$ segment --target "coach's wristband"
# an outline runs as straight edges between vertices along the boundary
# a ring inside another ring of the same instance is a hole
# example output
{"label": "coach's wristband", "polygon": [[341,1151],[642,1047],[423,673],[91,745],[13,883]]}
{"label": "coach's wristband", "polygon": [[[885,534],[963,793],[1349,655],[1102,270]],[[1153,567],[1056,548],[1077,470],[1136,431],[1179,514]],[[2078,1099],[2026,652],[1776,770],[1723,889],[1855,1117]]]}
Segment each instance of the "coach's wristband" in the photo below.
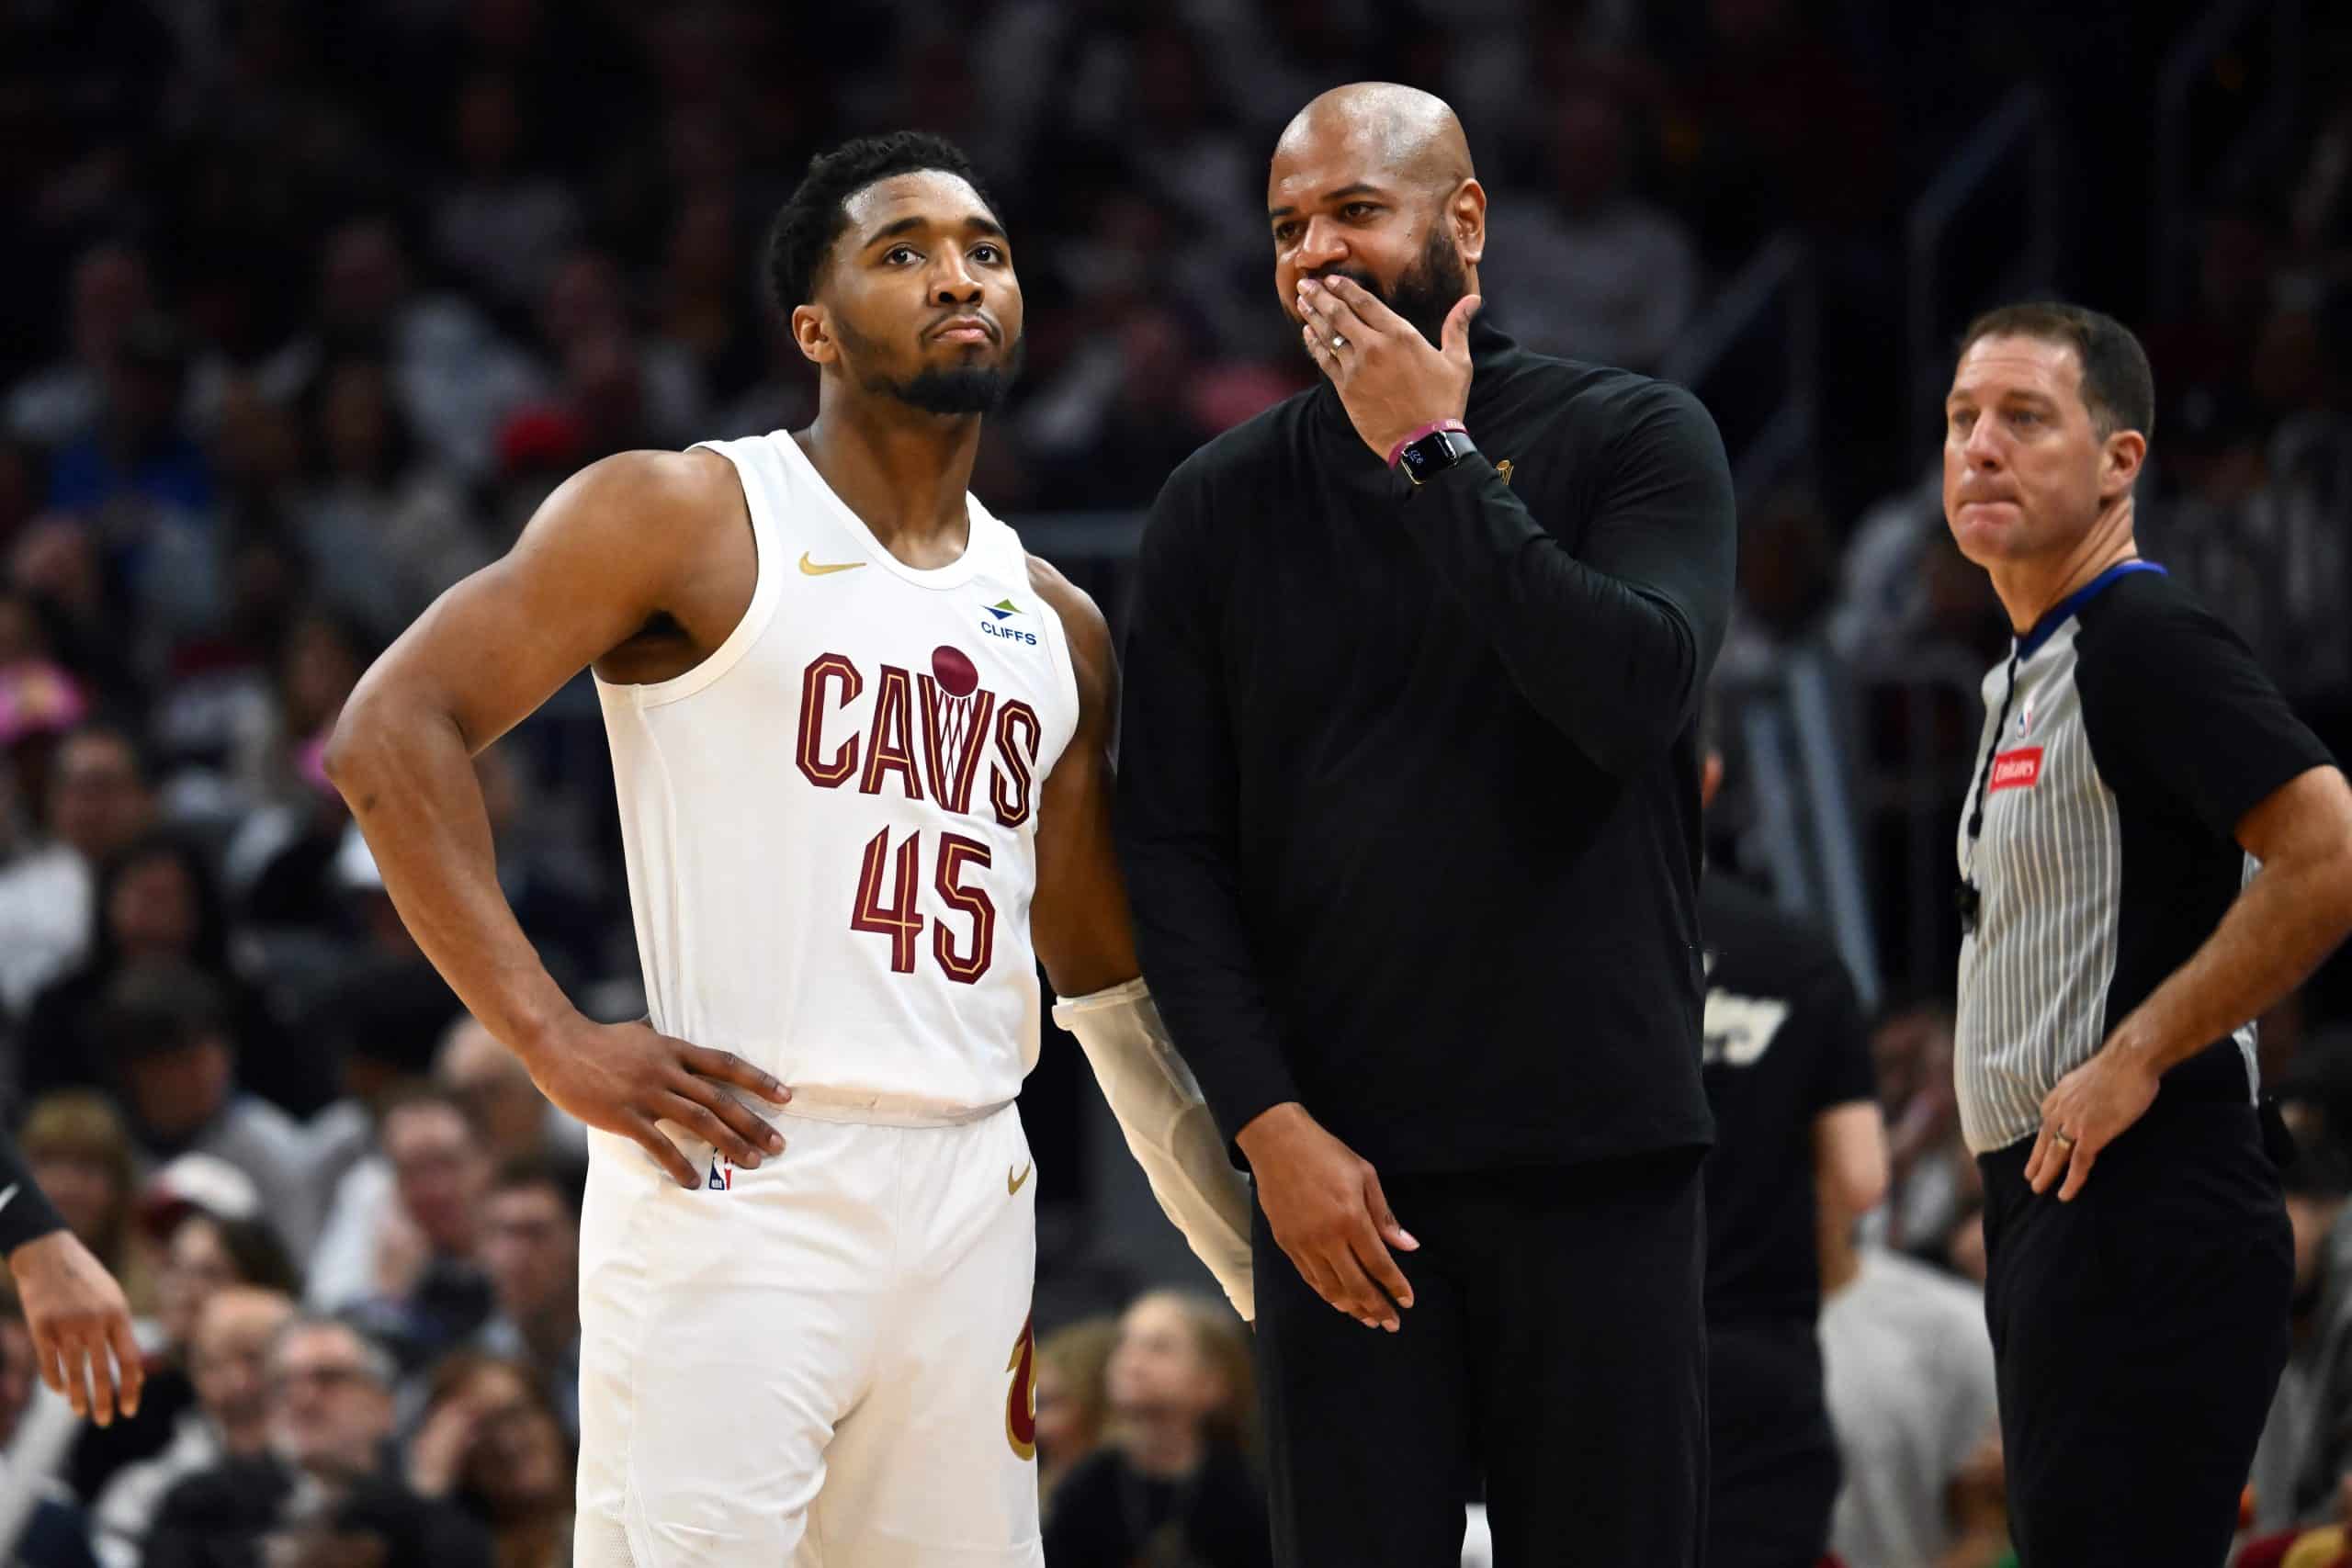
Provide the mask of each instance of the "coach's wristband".
{"label": "coach's wristband", "polygon": [[1387,466],[1393,470],[1396,468],[1402,455],[1408,446],[1430,434],[1444,431],[1466,433],[1466,426],[1461,419],[1447,418],[1429,423],[1413,430],[1393,446],[1386,456]]}

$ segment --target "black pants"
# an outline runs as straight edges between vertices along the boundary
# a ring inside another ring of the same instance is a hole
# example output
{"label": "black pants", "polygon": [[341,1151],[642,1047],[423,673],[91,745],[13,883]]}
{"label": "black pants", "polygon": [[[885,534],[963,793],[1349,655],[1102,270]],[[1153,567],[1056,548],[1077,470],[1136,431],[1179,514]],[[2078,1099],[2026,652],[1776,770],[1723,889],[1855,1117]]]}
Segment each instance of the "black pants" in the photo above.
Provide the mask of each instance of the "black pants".
{"label": "black pants", "polygon": [[1814,1568],[1825,1553],[1842,1470],[1826,1404],[1821,1356],[1813,1320],[1711,1322],[1708,1353],[1711,1499],[1708,1516],[1707,1568]]}
{"label": "black pants", "polygon": [[2212,1568],[2225,1558],[2255,1449],[2288,1352],[2293,1249],[2278,1178],[2251,1106],[2160,1096],[2149,1113],[2100,1155],[2083,1190],[2071,1202],[2032,1194],[2023,1177],[2030,1139],[1979,1158],[1986,1188],[1987,1316],[1996,1356],[2010,1523],[2023,1568]]}
{"label": "black pants", "polygon": [[1258,1351],[1268,1438],[1275,1560],[1287,1568],[1459,1568],[1465,1502],[1483,1472],[1498,1568],[1686,1568],[1700,1562],[1706,1494],[1706,1352],[1702,1304],[1704,1224],[1698,1151],[1675,1153],[1547,1170],[1382,1176],[1385,1196],[1422,1247],[1398,1259],[1417,1299],[1396,1335],[1366,1328],[1319,1299],[1273,1242],[1261,1213],[1255,1233]]}

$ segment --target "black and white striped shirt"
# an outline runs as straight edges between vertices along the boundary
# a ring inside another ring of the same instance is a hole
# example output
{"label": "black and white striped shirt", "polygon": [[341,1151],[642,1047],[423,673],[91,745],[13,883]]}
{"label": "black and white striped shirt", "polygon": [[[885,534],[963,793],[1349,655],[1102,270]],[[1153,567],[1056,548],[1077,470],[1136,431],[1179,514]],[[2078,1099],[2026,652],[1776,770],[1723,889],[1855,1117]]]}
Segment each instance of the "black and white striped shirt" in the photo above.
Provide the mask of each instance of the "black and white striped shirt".
{"label": "black and white striped shirt", "polygon": [[[2233,837],[2245,815],[2296,775],[2333,759],[2290,709],[2240,638],[2148,562],[2118,565],[2052,609],[1984,680],[1990,766],[1978,769],[1983,833],[1973,842],[1964,816],[1957,845],[1961,877],[1978,890],[1977,919],[1961,951],[1955,1060],[1962,1125],[1972,1152],[1997,1150],[2036,1133],[2041,1101],[2064,1075],[2089,1058],[2119,1022],[2203,944],[2256,868]],[[2251,1099],[2256,1080],[2252,1023],[2168,1073],[2164,1093]]]}

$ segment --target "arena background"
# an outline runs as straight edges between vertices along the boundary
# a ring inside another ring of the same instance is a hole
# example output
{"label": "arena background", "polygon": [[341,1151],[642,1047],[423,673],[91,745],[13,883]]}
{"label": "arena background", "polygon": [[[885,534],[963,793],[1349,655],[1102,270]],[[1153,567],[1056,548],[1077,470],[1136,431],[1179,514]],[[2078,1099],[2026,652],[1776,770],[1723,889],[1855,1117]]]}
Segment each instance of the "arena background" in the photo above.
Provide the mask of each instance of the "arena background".
{"label": "arena background", "polygon": [[[1427,86],[1461,111],[1491,204],[1487,316],[1534,348],[1647,369],[1695,388],[1724,431],[1743,513],[1736,624],[1717,674],[1734,785],[1711,823],[1713,853],[1831,930],[1874,1014],[1898,1182],[1874,1234],[1964,1280],[1970,1260],[1939,1025],[1954,971],[1949,845],[1980,719],[1976,682],[2006,647],[1998,604],[1947,541],[1935,487],[1940,392],[1957,328],[1990,302],[2056,294],[2120,315],[2150,346],[2161,408],[2140,513],[2143,546],[2240,629],[2340,757],[2352,718],[2352,12],[2295,0],[2081,0],[1883,6],[1866,0],[980,0],[963,6],[586,0],[9,0],[0,15],[0,990],[13,1122],[59,1087],[121,1088],[86,1012],[146,942],[188,960],[234,999],[242,1076],[311,1139],[292,1231],[312,1234],[368,1139],[365,1098],[395,1077],[427,1075],[456,1004],[404,942],[317,768],[316,749],[357,671],[443,585],[500,551],[555,481],[601,455],[805,423],[816,378],[775,327],[759,265],[765,223],[816,152],[856,133],[919,126],[968,148],[1003,207],[1028,304],[1028,370],[986,437],[974,490],[1120,617],[1125,565],[1159,481],[1183,455],[1311,376],[1272,293],[1262,175],[1275,131],[1316,91],[1361,77]],[[600,1017],[632,1016],[637,971],[599,716],[583,677],[486,761],[508,889],[561,980]],[[1022,1105],[1039,1157],[1041,1330],[1111,1307],[1156,1281],[1205,1282],[1148,1200],[1070,1043],[1052,1038]],[[52,896],[121,840],[58,767],[62,734],[103,716],[146,748],[157,818],[194,850],[188,931],[140,937],[140,880],[104,874],[94,910]],[[2323,1103],[2345,1094],[2352,993],[2340,963],[2265,1024],[2265,1066]],[[141,1279],[159,1269],[147,1231],[99,1204],[112,1258]],[[180,1146],[133,1120],[124,1139],[141,1184]]]}

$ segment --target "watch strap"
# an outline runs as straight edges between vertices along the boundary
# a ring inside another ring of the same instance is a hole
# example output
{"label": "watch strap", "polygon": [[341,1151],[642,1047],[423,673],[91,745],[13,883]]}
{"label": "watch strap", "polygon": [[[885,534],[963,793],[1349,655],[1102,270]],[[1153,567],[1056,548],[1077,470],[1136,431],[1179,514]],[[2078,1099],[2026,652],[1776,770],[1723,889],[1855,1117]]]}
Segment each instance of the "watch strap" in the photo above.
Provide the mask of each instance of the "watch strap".
{"label": "watch strap", "polygon": [[1396,468],[1406,449],[1432,434],[1448,431],[1466,434],[1466,426],[1461,419],[1448,418],[1430,422],[1414,429],[1392,446],[1387,457],[1387,465],[1392,470]]}

